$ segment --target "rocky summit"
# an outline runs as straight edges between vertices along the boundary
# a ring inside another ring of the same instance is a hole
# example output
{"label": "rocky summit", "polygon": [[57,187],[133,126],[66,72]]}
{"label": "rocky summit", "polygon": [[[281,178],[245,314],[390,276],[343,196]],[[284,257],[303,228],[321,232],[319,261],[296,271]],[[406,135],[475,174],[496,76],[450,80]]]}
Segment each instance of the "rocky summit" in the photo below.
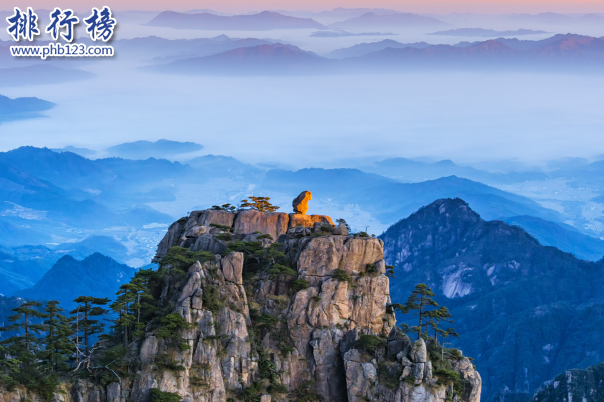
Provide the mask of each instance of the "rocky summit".
{"label": "rocky summit", "polygon": [[[159,329],[147,328],[143,336],[127,345],[136,361],[127,377],[109,374],[105,383],[79,379],[62,394],[55,394],[57,399],[66,402],[142,402],[174,399],[157,399],[159,394],[176,396],[186,402],[269,401],[398,402],[480,402],[481,379],[470,360],[455,349],[443,349],[437,344],[420,339],[413,341],[396,324],[381,239],[350,234],[342,225],[336,227],[328,216],[263,212],[255,210],[234,211],[214,209],[194,212],[172,224],[158,247],[156,261],[161,264],[158,272],[173,272],[164,277],[153,297],[161,307],[156,314],[178,315],[187,322],[174,334],[166,336],[164,327]],[[0,394],[0,402],[16,401],[30,396],[21,391]],[[186,255],[196,256],[193,263],[184,265]]]}

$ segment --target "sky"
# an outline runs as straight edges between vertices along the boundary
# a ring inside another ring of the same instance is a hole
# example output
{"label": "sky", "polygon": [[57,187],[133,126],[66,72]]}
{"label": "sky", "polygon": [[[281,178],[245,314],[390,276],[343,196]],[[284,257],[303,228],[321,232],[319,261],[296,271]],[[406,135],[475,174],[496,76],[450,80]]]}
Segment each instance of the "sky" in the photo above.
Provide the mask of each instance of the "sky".
{"label": "sky", "polygon": [[0,0],[1,9],[8,10],[15,6],[25,8],[29,6],[36,8],[43,8],[60,7],[78,9],[83,9],[105,5],[120,10],[132,9],[143,10],[162,10],[169,9],[177,11],[195,9],[211,9],[227,12],[245,12],[269,9],[298,10],[309,10],[320,11],[337,7],[352,8],[386,8],[409,12],[434,13],[466,12],[485,13],[535,13],[546,12],[577,13],[604,12],[604,0],[581,0],[577,1],[561,0],[467,0],[463,1],[455,0],[425,0],[421,1],[411,0],[261,0],[177,0],[170,1],[162,0],[122,0],[114,2],[109,0],[100,5],[97,0],[31,0],[27,1],[19,0]]}

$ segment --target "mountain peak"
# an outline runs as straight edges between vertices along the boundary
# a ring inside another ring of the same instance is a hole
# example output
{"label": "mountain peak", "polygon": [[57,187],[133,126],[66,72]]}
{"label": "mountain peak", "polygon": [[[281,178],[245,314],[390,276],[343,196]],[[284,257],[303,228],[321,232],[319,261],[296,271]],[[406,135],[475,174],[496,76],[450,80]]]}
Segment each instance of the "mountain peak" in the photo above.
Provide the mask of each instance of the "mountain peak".
{"label": "mountain peak", "polygon": [[134,274],[135,270],[99,253],[95,253],[80,261],[69,255],[62,256],[47,273],[31,288],[17,291],[15,295],[35,300],[58,300],[69,309],[73,305],[72,301],[79,296],[86,295],[97,297],[106,297],[114,294],[122,284],[127,282]]}

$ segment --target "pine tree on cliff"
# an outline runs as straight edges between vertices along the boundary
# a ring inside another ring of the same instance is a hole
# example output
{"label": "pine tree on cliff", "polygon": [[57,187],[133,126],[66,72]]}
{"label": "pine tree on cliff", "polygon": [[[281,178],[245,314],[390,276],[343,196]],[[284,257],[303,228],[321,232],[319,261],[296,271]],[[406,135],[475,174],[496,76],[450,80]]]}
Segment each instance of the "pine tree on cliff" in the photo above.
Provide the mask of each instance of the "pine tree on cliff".
{"label": "pine tree on cliff", "polygon": [[64,310],[58,307],[59,301],[48,301],[44,310],[44,322],[43,329],[47,335],[43,338],[44,349],[39,352],[38,358],[41,362],[41,366],[47,369],[51,372],[63,371],[69,369],[69,364],[66,363],[73,351],[73,346],[69,339],[73,332],[66,317],[60,313]]}
{"label": "pine tree on cliff", "polygon": [[13,323],[7,327],[0,328],[0,332],[8,332],[8,331],[21,333],[24,335],[17,335],[0,342],[0,344],[5,345],[10,355],[17,356],[22,365],[27,367],[36,361],[36,354],[38,347],[38,340],[36,336],[44,330],[43,325],[35,323],[36,319],[43,318],[43,313],[37,309],[43,305],[39,302],[29,301],[12,310],[16,313],[7,319]]}
{"label": "pine tree on cliff", "polygon": [[428,307],[438,307],[438,304],[432,299],[435,295],[429,287],[425,284],[417,284],[405,304],[407,311],[418,310],[413,314],[418,316],[418,326],[411,327],[411,329],[418,334],[418,339],[420,339],[424,327],[427,327],[429,320],[430,319],[426,316]]}
{"label": "pine tree on cliff", "polygon": [[78,350],[76,350],[76,364],[78,364],[80,355],[79,346],[80,333],[84,340],[84,356],[88,357],[90,353],[90,338],[94,335],[104,332],[104,324],[95,318],[108,313],[108,311],[102,307],[108,304],[110,300],[106,298],[97,298],[89,296],[80,296],[73,301],[80,305],[69,313],[73,316],[72,325],[75,335],[75,345]]}
{"label": "pine tree on cliff", "polygon": [[136,331],[136,321],[137,317],[136,313],[140,305],[139,303],[140,299],[139,295],[143,290],[140,283],[134,283],[132,282],[122,285],[117,293],[117,299],[111,306],[112,310],[119,314],[119,318],[115,322],[115,328],[122,333],[124,347],[128,347],[129,342],[133,339],[134,332]]}
{"label": "pine tree on cliff", "polygon": [[448,329],[439,328],[439,324],[442,322],[453,323],[452,316],[449,311],[447,307],[443,306],[435,310],[428,311],[424,314],[428,322],[428,326],[434,330],[434,338],[438,343],[438,335],[440,334],[444,337],[449,336]]}
{"label": "pine tree on cliff", "polygon": [[256,197],[252,196],[248,198],[250,199],[245,199],[241,201],[241,208],[250,208],[262,212],[273,212],[279,209],[279,207],[275,206],[270,203],[270,197]]}

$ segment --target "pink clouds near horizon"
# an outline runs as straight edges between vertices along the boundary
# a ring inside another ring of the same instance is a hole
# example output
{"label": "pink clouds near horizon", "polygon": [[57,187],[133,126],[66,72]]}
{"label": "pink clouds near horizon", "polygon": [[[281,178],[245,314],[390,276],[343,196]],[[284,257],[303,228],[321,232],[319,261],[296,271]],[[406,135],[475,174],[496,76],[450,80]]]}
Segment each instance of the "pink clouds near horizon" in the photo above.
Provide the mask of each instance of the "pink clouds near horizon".
{"label": "pink clouds near horizon", "polygon": [[337,7],[350,8],[387,8],[406,12],[429,13],[441,14],[455,12],[465,13],[469,12],[501,14],[506,13],[535,13],[548,12],[571,13],[604,13],[604,0],[581,0],[577,1],[561,0],[509,0],[505,1],[497,0],[425,0],[420,2],[407,0],[252,0],[123,0],[116,1],[108,0],[40,0],[1,0],[0,9],[10,10],[14,7],[50,8],[54,7],[71,8],[78,10],[106,5],[116,10],[150,10],[159,11],[166,10],[183,11],[193,9],[209,9],[226,12],[241,12],[260,11],[268,9],[277,10],[302,10],[317,11],[330,10]]}

